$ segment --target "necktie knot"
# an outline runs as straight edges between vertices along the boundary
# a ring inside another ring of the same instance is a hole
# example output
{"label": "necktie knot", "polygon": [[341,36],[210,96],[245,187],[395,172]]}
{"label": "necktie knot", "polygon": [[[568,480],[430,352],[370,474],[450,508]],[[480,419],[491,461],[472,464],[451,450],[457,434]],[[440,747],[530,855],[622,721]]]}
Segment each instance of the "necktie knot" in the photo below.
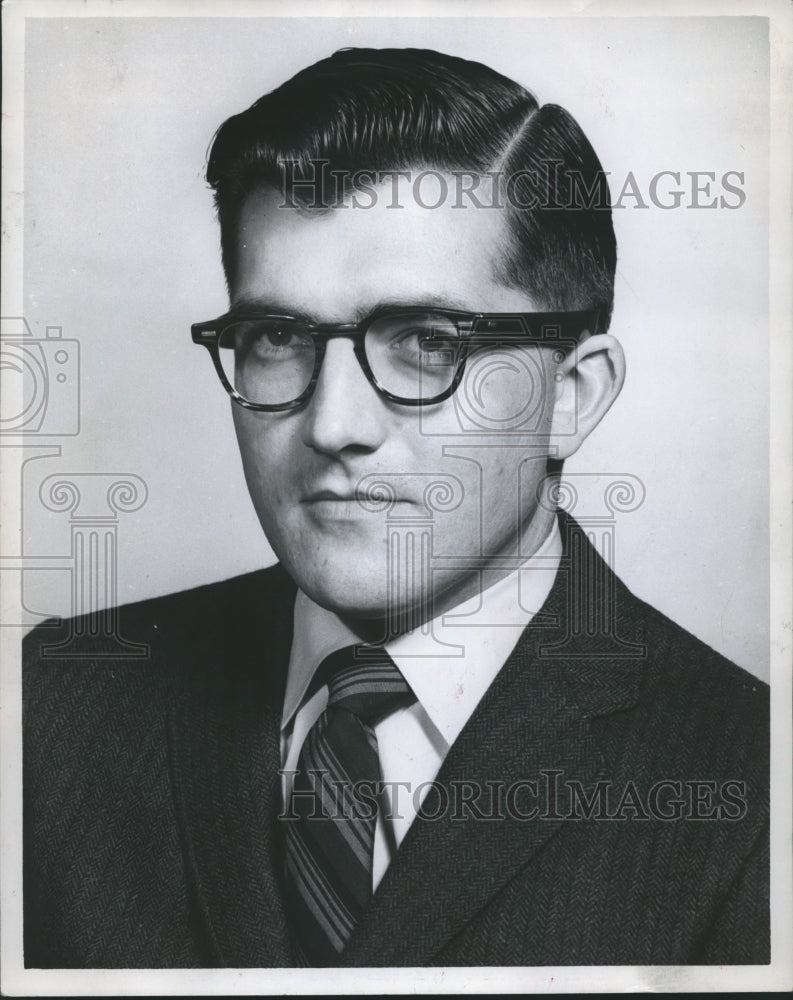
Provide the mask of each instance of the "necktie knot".
{"label": "necktie knot", "polygon": [[381,647],[352,646],[337,651],[326,658],[320,668],[328,682],[328,708],[343,708],[351,712],[368,725],[373,726],[397,709],[416,701],[415,696],[403,676],[386,651]]}

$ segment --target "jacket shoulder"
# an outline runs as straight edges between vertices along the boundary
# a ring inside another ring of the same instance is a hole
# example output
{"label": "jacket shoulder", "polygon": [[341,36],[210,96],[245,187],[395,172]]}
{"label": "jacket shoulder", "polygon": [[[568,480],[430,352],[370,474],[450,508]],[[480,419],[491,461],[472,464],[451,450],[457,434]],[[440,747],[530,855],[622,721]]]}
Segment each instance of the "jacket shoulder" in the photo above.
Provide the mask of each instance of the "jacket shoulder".
{"label": "jacket shoulder", "polygon": [[657,684],[678,687],[681,695],[699,705],[706,704],[716,709],[768,713],[769,685],[752,673],[730,660],[651,605],[630,594],[631,614],[646,652],[647,682],[651,687]]}
{"label": "jacket shoulder", "polygon": [[[32,629],[21,641],[26,664],[39,657],[45,647],[51,647],[69,636],[83,636],[85,651],[102,650],[102,635],[113,634],[118,638],[138,640],[188,628],[199,632],[215,630],[230,619],[238,619],[249,614],[261,615],[281,604],[285,596],[294,597],[295,587],[280,564],[268,568],[172,593],[106,609],[92,614],[65,619],[51,618]],[[64,647],[61,657],[53,647],[43,654],[42,658],[71,658]],[[124,659],[122,646],[114,650],[117,659]],[[129,658],[137,658],[132,651]]]}
{"label": "jacket shoulder", "polygon": [[53,704],[64,689],[73,693],[79,683],[88,702],[96,699],[108,683],[123,684],[129,696],[139,689],[169,683],[188,673],[193,679],[214,669],[225,661],[244,661],[252,644],[257,644],[263,653],[281,654],[291,643],[291,628],[295,586],[279,564],[259,571],[79,617],[44,622],[25,636],[22,643],[23,701],[27,715],[41,699]]}

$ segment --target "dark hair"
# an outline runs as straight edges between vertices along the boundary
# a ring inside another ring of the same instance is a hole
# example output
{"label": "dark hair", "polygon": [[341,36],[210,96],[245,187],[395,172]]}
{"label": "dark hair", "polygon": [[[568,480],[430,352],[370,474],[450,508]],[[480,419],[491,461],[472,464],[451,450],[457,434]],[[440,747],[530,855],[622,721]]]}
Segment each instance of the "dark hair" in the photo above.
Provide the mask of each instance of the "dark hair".
{"label": "dark hair", "polygon": [[616,249],[607,182],[595,152],[575,120],[560,106],[539,104],[526,89],[482,64],[424,49],[343,49],[305,69],[241,113],[229,118],[214,136],[206,176],[214,192],[220,223],[224,270],[229,282],[236,266],[235,232],[241,205],[251,189],[264,184],[282,189],[286,161],[294,177],[316,177],[316,161],[327,161],[327,169],[350,175],[363,170],[432,169],[441,171],[498,172],[512,240],[498,271],[506,284],[526,290],[545,309],[601,309],[601,329],[606,329],[612,308]]}

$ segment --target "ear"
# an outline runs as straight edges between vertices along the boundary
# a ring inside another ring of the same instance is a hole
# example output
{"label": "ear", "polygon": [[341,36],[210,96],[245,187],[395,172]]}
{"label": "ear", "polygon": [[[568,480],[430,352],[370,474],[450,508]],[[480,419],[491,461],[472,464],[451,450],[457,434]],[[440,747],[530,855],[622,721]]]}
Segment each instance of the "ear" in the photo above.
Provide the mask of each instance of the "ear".
{"label": "ear", "polygon": [[625,357],[621,346],[615,338],[607,334],[586,335],[557,367],[555,374],[556,395],[549,442],[551,457],[563,460],[573,455],[606,413],[621,391],[625,376]]}

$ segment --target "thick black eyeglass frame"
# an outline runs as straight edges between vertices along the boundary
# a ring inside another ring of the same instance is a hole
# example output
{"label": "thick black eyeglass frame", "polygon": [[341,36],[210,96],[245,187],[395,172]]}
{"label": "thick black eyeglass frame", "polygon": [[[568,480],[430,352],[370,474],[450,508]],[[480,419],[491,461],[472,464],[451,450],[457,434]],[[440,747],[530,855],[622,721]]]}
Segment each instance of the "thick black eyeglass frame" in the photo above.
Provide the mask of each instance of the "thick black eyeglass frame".
{"label": "thick black eyeglass frame", "polygon": [[[599,310],[521,313],[479,313],[425,306],[405,307],[376,310],[358,323],[338,324],[316,324],[288,315],[252,311],[227,313],[214,320],[192,324],[191,329],[192,341],[208,349],[221,383],[234,401],[244,408],[256,411],[275,412],[298,408],[311,397],[320,375],[328,339],[347,337],[353,340],[354,353],[368,381],[381,396],[390,401],[404,406],[425,406],[442,402],[454,394],[463,376],[467,359],[473,349],[507,343],[534,341],[553,346],[562,341],[578,341],[584,329],[594,335],[598,332]],[[277,404],[256,404],[242,397],[227,379],[220,357],[220,340],[227,327],[243,322],[257,320],[286,320],[302,323],[304,330],[314,338],[316,351],[312,376],[305,390],[294,400]],[[385,316],[415,315],[417,313],[436,315],[451,322],[462,340],[456,370],[450,387],[435,396],[427,398],[402,397],[391,393],[380,384],[369,364],[364,345],[366,333],[374,321]]]}

